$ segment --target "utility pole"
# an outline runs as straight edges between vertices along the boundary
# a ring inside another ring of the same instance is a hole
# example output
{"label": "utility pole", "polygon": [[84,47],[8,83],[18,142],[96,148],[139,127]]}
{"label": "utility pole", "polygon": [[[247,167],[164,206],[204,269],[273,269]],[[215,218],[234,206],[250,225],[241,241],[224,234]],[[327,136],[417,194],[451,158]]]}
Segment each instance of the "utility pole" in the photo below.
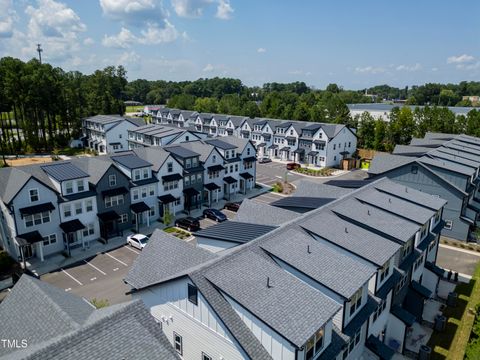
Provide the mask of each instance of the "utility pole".
{"label": "utility pole", "polygon": [[41,53],[43,52],[43,48],[42,50],[41,45],[39,42],[37,45],[37,50],[39,58],[40,65],[42,62]]}

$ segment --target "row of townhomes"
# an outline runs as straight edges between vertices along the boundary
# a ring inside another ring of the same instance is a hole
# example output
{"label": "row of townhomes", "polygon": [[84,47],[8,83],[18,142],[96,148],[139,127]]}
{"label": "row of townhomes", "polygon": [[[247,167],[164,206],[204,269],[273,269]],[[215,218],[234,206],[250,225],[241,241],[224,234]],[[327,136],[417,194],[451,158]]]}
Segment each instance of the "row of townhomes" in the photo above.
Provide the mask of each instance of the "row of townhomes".
{"label": "row of townhomes", "polygon": [[141,253],[125,278],[134,299],[141,299],[161,326],[165,335],[179,355],[185,360],[242,359],[310,360],[315,359],[393,359],[396,353],[419,352],[413,329],[433,320],[424,309],[428,299],[436,296],[442,270],[435,265],[445,200],[383,178],[354,190],[319,184],[311,186],[315,191],[300,192],[297,201],[323,200],[323,205],[307,212],[297,212],[273,205],[244,201],[235,219],[210,227],[217,229],[199,236],[210,241],[195,245],[188,243],[161,231],[154,232],[147,246]]}
{"label": "row of townhomes", "polygon": [[[175,133],[180,136],[193,138],[201,133],[210,137],[233,137],[251,140],[254,144],[260,157],[265,157],[308,164],[320,167],[330,167],[339,165],[342,159],[350,157],[356,152],[357,138],[353,130],[344,125],[318,123],[260,118],[254,118],[188,111],[174,109],[162,108],[152,112],[152,119],[158,125],[130,130],[128,136],[131,147],[146,144],[150,146],[163,144],[162,135],[168,143],[170,138],[166,137]],[[167,130],[169,126],[178,130]],[[182,134],[178,129],[187,130]]]}
{"label": "row of townhomes", "polygon": [[133,229],[138,232],[162,219],[167,210],[170,214],[189,213],[191,209],[209,206],[222,199],[229,199],[237,193],[246,194],[255,187],[256,155],[254,145],[246,139],[226,138],[221,139],[200,140],[163,147],[143,147],[128,151],[93,157],[78,157],[63,161],[0,169],[0,240],[2,248],[6,249],[14,259],[37,258],[42,261],[49,255],[81,247],[88,247],[90,241],[118,236],[125,230]]}
{"label": "row of townhomes", "polygon": [[127,131],[145,125],[144,119],[124,117],[116,115],[97,115],[82,120],[82,140],[84,147],[95,151],[101,154],[111,153],[120,151],[124,151],[128,149],[127,136]]}
{"label": "row of townhomes", "polygon": [[370,167],[369,172],[371,178],[386,177],[405,185],[442,198],[448,200],[443,216],[445,225],[441,232],[443,236],[463,241],[477,241],[475,230],[479,220],[480,204],[480,197],[478,192],[480,180],[479,176],[480,162],[480,138],[463,135],[427,133],[423,139],[419,138],[412,139],[410,145],[396,145],[392,155],[375,155]]}

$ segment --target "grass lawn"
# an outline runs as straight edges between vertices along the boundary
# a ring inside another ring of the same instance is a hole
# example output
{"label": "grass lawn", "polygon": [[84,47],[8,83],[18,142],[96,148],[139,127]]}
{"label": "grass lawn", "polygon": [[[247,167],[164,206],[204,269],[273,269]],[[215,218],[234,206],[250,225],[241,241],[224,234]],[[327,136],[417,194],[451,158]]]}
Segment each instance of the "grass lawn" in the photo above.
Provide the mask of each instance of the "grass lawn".
{"label": "grass lawn", "polygon": [[142,111],[144,107],[143,105],[138,105],[140,106],[128,106],[126,107],[126,111],[127,113],[134,112],[140,112]]}
{"label": "grass lawn", "polygon": [[[472,327],[475,317],[475,306],[480,303],[480,263],[476,268],[475,272],[471,280],[468,284],[458,284],[455,291],[458,293],[457,307],[453,308],[447,307],[443,314],[447,319],[447,325],[444,332],[434,332],[428,344],[433,350],[431,360],[460,360],[464,359],[464,352],[470,337]],[[473,311],[468,310],[473,308]]]}

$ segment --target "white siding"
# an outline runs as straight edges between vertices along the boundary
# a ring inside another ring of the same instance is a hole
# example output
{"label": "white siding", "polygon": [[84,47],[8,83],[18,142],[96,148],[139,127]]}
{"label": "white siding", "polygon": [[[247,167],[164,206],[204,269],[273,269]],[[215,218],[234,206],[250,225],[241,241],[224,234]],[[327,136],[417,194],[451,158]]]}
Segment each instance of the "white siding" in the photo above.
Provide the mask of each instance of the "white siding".
{"label": "white siding", "polygon": [[389,345],[391,340],[396,340],[401,346],[396,350],[401,352],[403,348],[403,343],[405,332],[405,324],[400,320],[392,314],[389,314],[389,318],[387,324],[387,329],[385,335],[385,344]]}
{"label": "white siding", "polygon": [[372,334],[377,337],[382,333],[382,331],[386,329],[387,323],[389,318],[392,296],[393,292],[391,290],[385,299],[386,303],[386,307],[380,315],[376,320],[374,323],[373,318],[373,313],[370,317],[370,322],[368,335]]}

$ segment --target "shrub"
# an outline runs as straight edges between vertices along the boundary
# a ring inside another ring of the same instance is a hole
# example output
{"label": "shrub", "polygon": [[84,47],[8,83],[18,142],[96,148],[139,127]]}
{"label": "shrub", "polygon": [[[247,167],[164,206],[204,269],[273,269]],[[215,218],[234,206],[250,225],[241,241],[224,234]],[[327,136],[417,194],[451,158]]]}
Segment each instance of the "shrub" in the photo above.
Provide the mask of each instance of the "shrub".
{"label": "shrub", "polygon": [[283,191],[283,187],[282,183],[278,182],[277,182],[273,185],[272,190],[274,192],[282,193]]}
{"label": "shrub", "polygon": [[91,300],[91,304],[95,306],[98,309],[102,308],[110,306],[109,305],[109,301],[106,299],[100,299],[94,298]]}

